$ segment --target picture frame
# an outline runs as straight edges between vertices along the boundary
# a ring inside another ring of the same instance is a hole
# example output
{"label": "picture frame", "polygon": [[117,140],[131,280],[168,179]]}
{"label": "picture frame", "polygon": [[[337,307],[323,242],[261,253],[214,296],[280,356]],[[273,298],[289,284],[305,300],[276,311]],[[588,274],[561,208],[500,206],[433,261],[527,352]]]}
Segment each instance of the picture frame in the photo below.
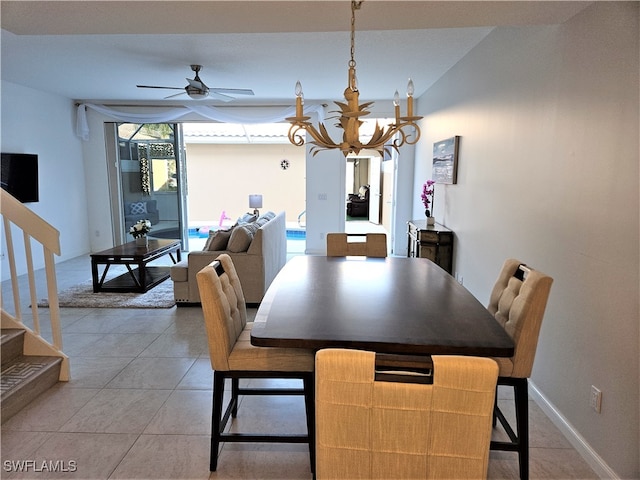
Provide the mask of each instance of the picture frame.
{"label": "picture frame", "polygon": [[460,136],[453,136],[437,142],[433,143],[432,178],[438,184],[457,184],[458,153]]}

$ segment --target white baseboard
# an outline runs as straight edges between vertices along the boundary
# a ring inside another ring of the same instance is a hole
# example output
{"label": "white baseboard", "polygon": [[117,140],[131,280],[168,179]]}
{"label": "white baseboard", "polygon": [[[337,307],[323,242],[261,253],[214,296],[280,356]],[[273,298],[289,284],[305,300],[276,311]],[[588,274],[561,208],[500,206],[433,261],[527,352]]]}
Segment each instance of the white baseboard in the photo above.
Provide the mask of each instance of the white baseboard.
{"label": "white baseboard", "polygon": [[529,381],[529,393],[531,397],[535,402],[561,432],[601,479],[609,479],[616,480],[621,478],[607,464],[580,434],[568,421],[552,403],[544,396],[534,383]]}

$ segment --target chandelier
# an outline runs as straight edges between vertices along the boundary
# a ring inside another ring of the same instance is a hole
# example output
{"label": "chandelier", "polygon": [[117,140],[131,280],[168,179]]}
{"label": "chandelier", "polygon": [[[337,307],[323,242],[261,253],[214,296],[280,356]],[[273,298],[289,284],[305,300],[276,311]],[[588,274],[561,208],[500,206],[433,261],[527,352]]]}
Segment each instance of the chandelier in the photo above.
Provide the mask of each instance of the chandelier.
{"label": "chandelier", "polygon": [[[295,87],[296,103],[296,110],[295,117],[285,118],[291,125],[288,135],[290,142],[297,146],[303,146],[305,139],[302,130],[306,131],[313,139],[311,152],[315,155],[322,150],[340,149],[346,157],[350,153],[358,154],[362,149],[369,149],[377,151],[381,156],[389,152],[388,147],[393,147],[396,151],[405,144],[410,145],[416,144],[420,137],[420,130],[416,122],[423,117],[413,115],[413,101],[414,85],[410,78],[407,88],[407,116],[400,117],[400,101],[398,91],[394,94],[395,123],[380,126],[377,121],[371,139],[366,143],[361,143],[359,129],[363,122],[361,118],[371,113],[368,109],[374,102],[359,104],[359,93],[357,84],[355,54],[355,11],[360,9],[363,1],[352,0],[351,5],[351,56],[348,65],[348,85],[344,92],[346,103],[340,102],[333,102],[341,109],[330,112],[341,114],[335,117],[339,121],[334,125],[343,130],[342,142],[337,143],[331,138],[324,124],[319,123],[317,130],[310,121],[310,116],[304,116],[303,110],[304,98],[301,83],[297,82]],[[413,127],[413,132],[407,133],[408,127]]]}

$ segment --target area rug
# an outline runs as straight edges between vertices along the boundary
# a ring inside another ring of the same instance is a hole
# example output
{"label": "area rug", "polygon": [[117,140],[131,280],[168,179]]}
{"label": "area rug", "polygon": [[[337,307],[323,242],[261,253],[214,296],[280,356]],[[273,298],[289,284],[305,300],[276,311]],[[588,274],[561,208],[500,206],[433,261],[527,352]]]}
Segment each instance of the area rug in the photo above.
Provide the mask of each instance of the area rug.
{"label": "area rug", "polygon": [[[59,307],[70,308],[170,308],[175,305],[175,301],[173,293],[173,283],[168,279],[145,293],[124,293],[104,292],[94,293],[91,281],[80,284],[58,293]],[[38,307],[49,307],[48,299],[43,299],[38,302]]]}

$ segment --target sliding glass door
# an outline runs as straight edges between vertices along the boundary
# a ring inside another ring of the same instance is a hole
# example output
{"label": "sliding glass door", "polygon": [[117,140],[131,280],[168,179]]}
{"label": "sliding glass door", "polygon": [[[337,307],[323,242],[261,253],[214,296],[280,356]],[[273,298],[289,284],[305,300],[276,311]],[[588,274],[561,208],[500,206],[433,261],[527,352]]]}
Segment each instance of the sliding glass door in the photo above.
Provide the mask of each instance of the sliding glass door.
{"label": "sliding glass door", "polygon": [[113,125],[113,133],[117,146],[114,151],[117,168],[117,178],[110,178],[115,238],[121,242],[127,242],[133,240],[128,232],[132,225],[143,218],[149,220],[153,225],[149,237],[182,240],[184,250],[188,249],[187,221],[186,216],[186,180],[180,124],[143,124],[119,123]]}

